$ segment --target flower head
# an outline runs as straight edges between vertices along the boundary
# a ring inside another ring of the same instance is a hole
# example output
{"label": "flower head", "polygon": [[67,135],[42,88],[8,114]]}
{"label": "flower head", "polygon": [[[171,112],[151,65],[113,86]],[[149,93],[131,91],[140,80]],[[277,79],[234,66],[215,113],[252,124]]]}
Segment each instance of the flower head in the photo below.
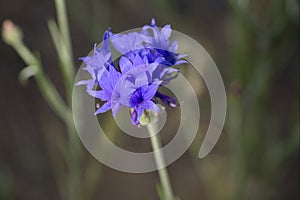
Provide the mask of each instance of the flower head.
{"label": "flower head", "polygon": [[[168,96],[158,92],[159,87],[166,84],[171,80],[175,78],[179,70],[171,66],[186,62],[181,59],[184,55],[176,53],[178,45],[176,40],[170,44],[170,36],[172,31],[169,24],[159,30],[153,18],[151,26],[147,25],[143,28],[142,32],[134,32],[126,34],[112,34],[109,29],[104,33],[102,46],[98,47],[94,46],[94,51],[92,55],[80,58],[86,65],[84,69],[90,74],[91,79],[79,81],[76,85],[86,85],[86,92],[90,95],[105,102],[101,107],[96,110],[95,114],[106,112],[112,110],[114,118],[122,106],[128,107],[131,111],[131,120],[134,125],[141,125],[140,120],[142,115],[148,111],[159,112],[159,108],[153,99],[158,98],[167,106],[176,107],[176,102],[174,98]],[[117,51],[122,54],[116,67],[112,61],[110,42]],[[152,31],[153,35],[148,31]]]}

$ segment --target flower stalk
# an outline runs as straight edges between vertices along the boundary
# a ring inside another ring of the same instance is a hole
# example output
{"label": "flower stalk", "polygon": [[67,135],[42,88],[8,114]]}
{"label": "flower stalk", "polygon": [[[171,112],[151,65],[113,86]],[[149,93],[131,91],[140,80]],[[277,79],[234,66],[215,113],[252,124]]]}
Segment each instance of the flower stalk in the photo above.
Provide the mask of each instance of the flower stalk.
{"label": "flower stalk", "polygon": [[162,146],[159,134],[155,134],[155,127],[151,123],[147,125],[147,127],[148,131],[151,136],[150,138],[151,144],[153,151],[156,164],[158,168],[158,172],[162,188],[163,194],[163,200],[175,200],[175,199],[171,185],[169,175],[166,167],[162,167],[165,166],[165,161],[163,153],[160,150]]}

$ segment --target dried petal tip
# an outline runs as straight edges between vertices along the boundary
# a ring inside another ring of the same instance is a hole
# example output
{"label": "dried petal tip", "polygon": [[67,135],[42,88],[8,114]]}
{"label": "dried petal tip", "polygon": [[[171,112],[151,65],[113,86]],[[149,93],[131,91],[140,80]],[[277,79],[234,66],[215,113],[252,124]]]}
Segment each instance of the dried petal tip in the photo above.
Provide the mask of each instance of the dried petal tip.
{"label": "dried petal tip", "polygon": [[22,34],[20,30],[13,22],[9,20],[5,20],[3,23],[2,28],[2,36],[4,41],[8,44],[12,45],[17,43],[21,41],[22,39]]}
{"label": "dried petal tip", "polygon": [[148,125],[151,121],[149,110],[148,112],[146,109],[140,118],[140,126],[144,126]]}
{"label": "dried petal tip", "polygon": [[131,109],[130,107],[129,112],[131,116],[131,118],[133,118],[136,120],[132,122],[132,123],[138,127],[143,127],[147,125],[151,122],[150,113],[148,110],[144,110],[143,114],[141,115],[139,119],[138,119],[136,115],[137,115],[136,111],[132,108]]}

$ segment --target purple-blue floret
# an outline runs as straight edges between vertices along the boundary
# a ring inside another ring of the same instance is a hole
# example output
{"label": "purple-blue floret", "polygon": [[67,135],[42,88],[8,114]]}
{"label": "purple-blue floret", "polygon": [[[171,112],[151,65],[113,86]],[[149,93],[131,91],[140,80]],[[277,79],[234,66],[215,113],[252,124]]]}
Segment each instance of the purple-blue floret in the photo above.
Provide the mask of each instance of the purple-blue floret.
{"label": "purple-blue floret", "polygon": [[[151,25],[145,25],[141,32],[134,32],[123,34],[114,34],[108,29],[104,34],[102,44],[99,46],[95,45],[92,55],[80,58],[86,65],[83,69],[90,73],[91,79],[79,81],[76,85],[86,85],[86,90],[88,94],[106,103],[96,110],[95,115],[111,110],[115,118],[122,105],[131,109],[131,120],[133,124],[139,126],[141,117],[145,111],[159,112],[159,108],[153,99],[158,98],[167,106],[172,107],[177,107],[175,99],[158,91],[159,87],[165,85],[177,76],[179,70],[172,67],[187,62],[181,58],[187,55],[177,53],[178,44],[177,41],[170,42],[170,38],[172,30],[169,24],[160,29],[157,27],[154,19],[152,19]],[[118,64],[114,64],[112,60],[112,50],[109,44],[121,54]]]}

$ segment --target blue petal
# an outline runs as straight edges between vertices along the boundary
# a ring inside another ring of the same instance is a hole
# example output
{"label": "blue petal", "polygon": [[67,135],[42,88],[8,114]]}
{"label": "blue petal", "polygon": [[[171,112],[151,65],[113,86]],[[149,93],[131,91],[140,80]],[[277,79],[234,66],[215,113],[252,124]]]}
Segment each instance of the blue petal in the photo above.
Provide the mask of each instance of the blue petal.
{"label": "blue petal", "polygon": [[157,91],[159,86],[159,84],[150,84],[152,85],[148,86],[146,91],[144,92],[143,97],[145,100],[151,100],[153,98]]}
{"label": "blue petal", "polygon": [[108,61],[111,56],[111,55],[112,54],[108,53],[104,55],[96,50],[94,51],[94,55],[91,56],[81,57],[80,60],[84,61],[86,64],[94,68],[98,68],[100,69],[104,67],[106,66],[104,65],[106,65]]}
{"label": "blue petal", "polygon": [[121,75],[115,68],[114,66],[110,65],[109,68],[109,74],[111,79],[110,80],[113,86],[114,88],[117,83]]}
{"label": "blue petal", "polygon": [[144,72],[145,73],[140,73],[139,75],[135,77],[135,81],[134,85],[138,88],[144,85],[148,85],[150,83],[148,77],[146,73]]}
{"label": "blue petal", "polygon": [[151,100],[147,100],[149,101],[144,101],[140,106],[145,109],[148,110],[154,111],[155,112],[160,112],[160,110],[158,106]]}
{"label": "blue petal", "polygon": [[124,56],[123,55],[120,59],[119,64],[121,72],[124,74],[131,70],[132,68],[133,70],[133,66],[129,59]]}
{"label": "blue petal", "polygon": [[111,83],[110,75],[108,70],[105,70],[102,75],[99,81],[99,86],[100,84],[101,89],[109,91],[111,91],[112,93],[113,89],[113,85]]}
{"label": "blue petal", "polygon": [[122,106],[121,104],[117,103],[118,104],[114,104],[112,108],[113,117],[116,118],[116,116]]}
{"label": "blue petal", "polygon": [[89,84],[92,80],[82,80],[78,82],[74,85],[78,86],[81,85],[85,85]]}
{"label": "blue petal", "polygon": [[100,77],[99,83],[100,87],[104,90],[110,91],[110,93],[112,93],[120,77],[120,73],[111,65],[109,66],[109,70],[105,70],[102,74],[101,79]]}
{"label": "blue petal", "polygon": [[148,86],[142,86],[144,87],[137,88],[131,96],[130,99],[129,106],[132,107],[138,106],[144,99],[143,98],[143,91],[147,89],[144,88]]}
{"label": "blue petal", "polygon": [[175,52],[177,51],[178,47],[178,42],[175,40],[169,47],[169,51],[176,53]]}
{"label": "blue petal", "polygon": [[109,95],[103,90],[94,90],[92,93],[94,97],[103,100],[101,101],[105,101],[109,100]]}
{"label": "blue petal", "polygon": [[135,56],[133,60],[132,61],[132,62],[135,67],[139,67],[140,66],[145,65],[145,63],[141,56],[139,54],[135,54]]}
{"label": "blue petal", "polygon": [[154,18],[152,18],[151,22],[151,26],[154,27],[156,26],[156,23]]}
{"label": "blue petal", "polygon": [[114,46],[120,53],[125,54],[129,52],[134,50],[143,48],[143,43],[145,40],[145,36],[144,38],[141,34],[134,32],[133,33],[123,34],[116,34],[111,37],[111,41]]}
{"label": "blue petal", "polygon": [[169,39],[169,38],[171,35],[172,30],[170,25],[165,25],[161,30],[161,35],[163,35],[165,39]]}
{"label": "blue petal", "polygon": [[106,112],[111,109],[111,102],[109,101],[105,103],[95,112],[95,115],[97,115],[97,114]]}
{"label": "blue petal", "polygon": [[160,98],[165,105],[172,107],[177,107],[176,100],[173,98],[169,96],[163,94],[159,92],[158,91],[155,95],[155,97],[156,97]]}

